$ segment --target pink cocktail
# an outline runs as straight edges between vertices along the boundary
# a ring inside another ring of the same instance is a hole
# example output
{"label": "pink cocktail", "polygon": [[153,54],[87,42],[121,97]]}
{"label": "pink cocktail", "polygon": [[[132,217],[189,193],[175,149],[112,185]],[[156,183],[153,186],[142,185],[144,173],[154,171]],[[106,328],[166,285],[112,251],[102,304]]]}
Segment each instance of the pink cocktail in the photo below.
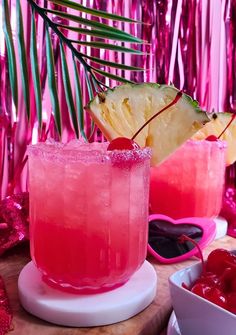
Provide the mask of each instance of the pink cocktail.
{"label": "pink cocktail", "polygon": [[145,260],[147,247],[148,197],[149,191],[150,149],[143,149],[119,151],[107,151],[107,144],[103,143],[86,144],[74,141],[66,145],[56,143],[48,144],[41,143],[29,147],[29,171],[31,255],[34,262],[43,275],[44,280],[60,289],[90,293],[114,288],[126,282]]}
{"label": "pink cocktail", "polygon": [[225,167],[225,157],[226,143],[221,141],[205,141],[207,140],[197,141],[189,140],[159,166],[151,168],[150,185],[150,209],[152,213],[164,214],[176,219],[187,217],[216,217],[219,213],[221,208],[224,185]]}

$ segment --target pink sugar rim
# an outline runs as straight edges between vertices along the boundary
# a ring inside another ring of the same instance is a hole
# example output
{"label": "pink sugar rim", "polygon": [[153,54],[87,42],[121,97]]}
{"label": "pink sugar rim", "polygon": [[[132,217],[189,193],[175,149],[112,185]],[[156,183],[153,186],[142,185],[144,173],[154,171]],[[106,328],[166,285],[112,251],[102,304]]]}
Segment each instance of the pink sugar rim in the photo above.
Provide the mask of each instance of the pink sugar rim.
{"label": "pink sugar rim", "polygon": [[147,147],[129,150],[121,150],[107,151],[106,149],[108,144],[101,145],[101,151],[95,147],[89,150],[85,149],[80,150],[79,147],[75,149],[69,147],[67,148],[62,145],[58,144],[58,147],[50,148],[51,144],[47,145],[48,144],[42,145],[42,142],[34,145],[29,145],[27,149],[29,156],[39,157],[43,157],[47,160],[54,160],[57,162],[68,162],[68,158],[70,162],[80,162],[84,163],[88,162],[93,163],[117,162],[132,162],[143,161],[151,158],[151,149]]}
{"label": "pink sugar rim", "polygon": [[212,146],[216,146],[220,148],[222,148],[222,149],[227,147],[227,142],[223,140],[220,140],[220,139],[216,141],[208,141],[204,139],[200,140],[188,139],[190,140],[188,140],[182,145],[186,144],[195,145],[199,145],[203,143],[204,143],[204,145]]}

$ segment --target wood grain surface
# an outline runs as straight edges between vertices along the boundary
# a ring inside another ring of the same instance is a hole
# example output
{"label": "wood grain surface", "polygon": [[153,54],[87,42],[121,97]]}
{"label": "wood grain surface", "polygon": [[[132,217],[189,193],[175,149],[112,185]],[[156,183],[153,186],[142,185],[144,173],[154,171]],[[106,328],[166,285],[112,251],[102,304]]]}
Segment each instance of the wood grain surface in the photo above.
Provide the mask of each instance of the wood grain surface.
{"label": "wood grain surface", "polygon": [[[9,335],[86,335],[97,335],[101,334],[106,335],[158,335],[165,334],[165,330],[172,310],[168,284],[168,277],[177,270],[199,261],[195,258],[193,258],[181,263],[170,265],[163,265],[159,264],[152,258],[148,258],[154,267],[157,273],[158,281],[156,297],[151,305],[139,314],[128,320],[107,326],[88,328],[73,328],[57,326],[43,321],[27,313],[20,305],[18,297],[17,282],[19,274],[24,265],[30,261],[29,248],[28,243],[17,247],[0,257],[0,273],[4,280],[9,297],[11,306],[13,311],[13,329]],[[229,249],[236,249],[236,239],[227,236],[213,242],[204,252],[205,256],[212,250],[219,247]]]}

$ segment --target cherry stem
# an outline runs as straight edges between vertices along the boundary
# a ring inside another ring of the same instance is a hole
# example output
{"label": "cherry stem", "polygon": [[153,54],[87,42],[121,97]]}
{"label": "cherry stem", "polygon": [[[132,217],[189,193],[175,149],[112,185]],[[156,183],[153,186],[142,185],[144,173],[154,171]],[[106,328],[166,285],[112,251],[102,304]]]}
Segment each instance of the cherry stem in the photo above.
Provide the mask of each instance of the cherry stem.
{"label": "cherry stem", "polygon": [[181,97],[182,97],[183,93],[182,91],[179,91],[173,101],[167,105],[162,109],[151,117],[150,119],[146,121],[142,127],[135,133],[131,139],[132,140],[134,140],[137,136],[143,129],[147,125],[155,118],[160,114],[166,110],[167,109],[176,104]]}
{"label": "cherry stem", "polygon": [[191,242],[198,250],[200,259],[201,259],[202,267],[202,274],[205,274],[206,272],[206,267],[203,256],[202,251],[197,242],[188,236],[184,234],[180,236],[179,239],[178,239],[180,243],[183,243],[187,241]]}
{"label": "cherry stem", "polygon": [[229,127],[234,120],[236,116],[236,114],[232,114],[231,120],[229,122],[218,137],[219,140],[220,138],[225,132]]}

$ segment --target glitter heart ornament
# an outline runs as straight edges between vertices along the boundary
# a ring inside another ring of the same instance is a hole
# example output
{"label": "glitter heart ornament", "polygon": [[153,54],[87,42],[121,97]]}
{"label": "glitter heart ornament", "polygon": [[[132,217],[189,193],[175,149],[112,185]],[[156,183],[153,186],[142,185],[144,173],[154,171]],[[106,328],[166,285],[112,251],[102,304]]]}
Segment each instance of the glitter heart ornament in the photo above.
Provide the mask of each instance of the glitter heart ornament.
{"label": "glitter heart ornament", "polygon": [[29,236],[29,196],[27,192],[23,192],[21,193],[12,195],[7,197],[0,202],[0,255],[4,253],[7,250],[13,247],[19,243],[23,241],[28,240]]}
{"label": "glitter heart ornament", "polygon": [[9,301],[5,287],[2,277],[0,277],[0,335],[4,335],[9,332],[12,328],[12,320],[13,316]]}

